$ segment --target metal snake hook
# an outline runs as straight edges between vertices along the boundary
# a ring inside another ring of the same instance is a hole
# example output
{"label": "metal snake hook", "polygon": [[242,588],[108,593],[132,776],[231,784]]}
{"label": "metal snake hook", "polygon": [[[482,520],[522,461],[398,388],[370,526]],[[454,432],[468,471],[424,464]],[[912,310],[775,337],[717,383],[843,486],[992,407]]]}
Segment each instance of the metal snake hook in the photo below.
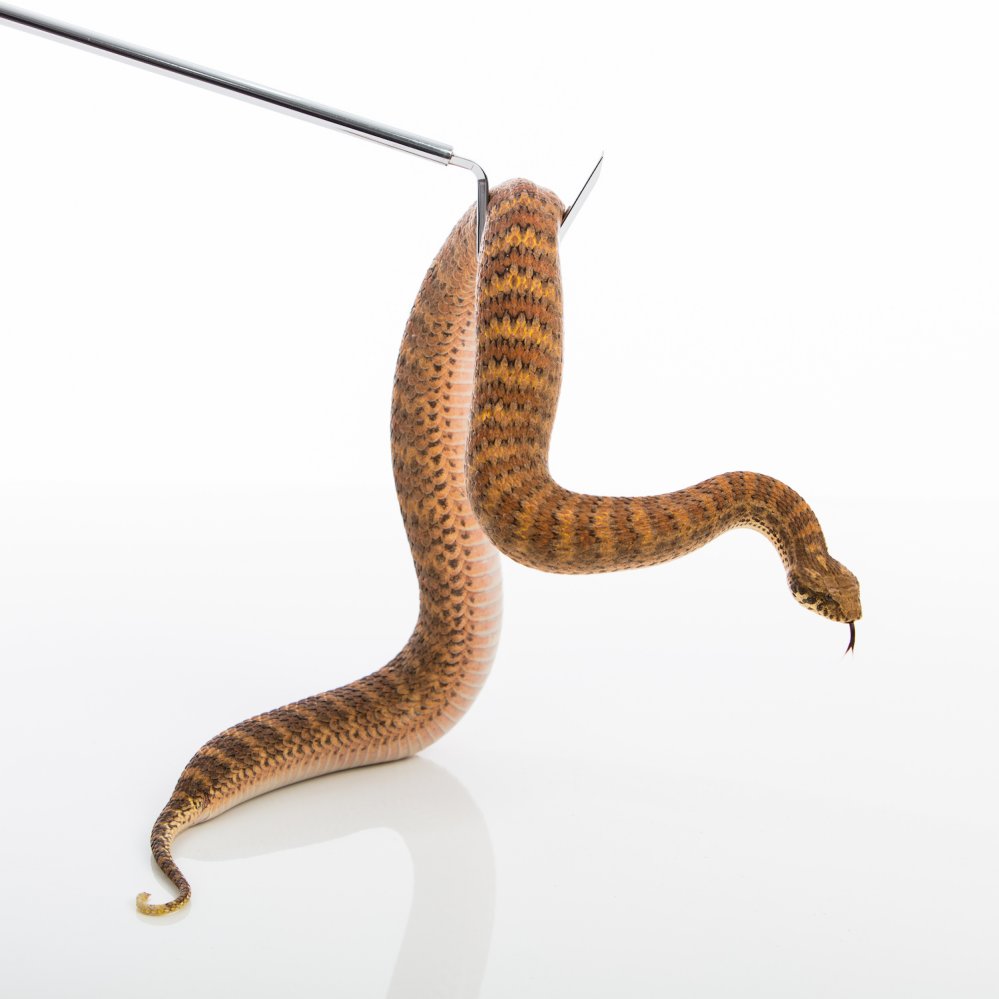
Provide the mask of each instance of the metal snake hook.
{"label": "metal snake hook", "polygon": [[[353,135],[396,148],[445,165],[455,166],[471,171],[477,179],[477,240],[481,250],[489,192],[488,178],[482,167],[473,160],[456,155],[451,145],[390,126],[319,103],[301,98],[227,74],[133,45],[6,4],[0,4],[0,18],[20,27],[46,33],[67,42],[94,49],[111,56],[131,61],[250,99]],[[563,230],[592,187],[600,168],[599,162],[582,191],[564,217],[562,225]]]}
{"label": "metal snake hook", "polygon": [[573,203],[565,210],[559,230],[559,239],[563,238],[569,226],[588,197],[599,178],[604,158],[604,154],[602,152],[599,159]]}

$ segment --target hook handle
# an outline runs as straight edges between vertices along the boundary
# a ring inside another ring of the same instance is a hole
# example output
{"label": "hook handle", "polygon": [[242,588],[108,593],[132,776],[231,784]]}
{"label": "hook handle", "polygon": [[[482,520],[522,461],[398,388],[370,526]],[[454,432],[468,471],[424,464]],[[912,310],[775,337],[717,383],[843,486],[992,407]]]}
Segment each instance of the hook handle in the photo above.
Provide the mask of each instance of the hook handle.
{"label": "hook handle", "polygon": [[[472,172],[477,179],[477,246],[481,248],[489,193],[488,178],[482,167],[472,160],[455,155],[451,145],[309,100],[292,95],[221,72],[96,33],[19,8],[0,3],[0,18],[21,27],[50,34],[66,41],[93,49],[269,105],[307,118],[338,130],[447,165],[457,166]],[[563,231],[572,219],[599,175],[599,162],[563,220]]]}

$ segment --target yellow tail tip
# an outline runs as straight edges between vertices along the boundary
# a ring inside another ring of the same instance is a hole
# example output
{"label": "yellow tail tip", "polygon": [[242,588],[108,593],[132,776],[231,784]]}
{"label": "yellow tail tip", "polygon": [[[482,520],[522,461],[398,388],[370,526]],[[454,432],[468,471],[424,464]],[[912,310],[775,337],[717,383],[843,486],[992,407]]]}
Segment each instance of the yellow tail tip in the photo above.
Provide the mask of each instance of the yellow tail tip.
{"label": "yellow tail tip", "polygon": [[170,902],[161,904],[151,904],[147,901],[151,895],[147,892],[141,892],[136,897],[136,908],[139,913],[152,916],[164,915],[178,910],[186,904],[190,897],[190,893],[185,893]]}

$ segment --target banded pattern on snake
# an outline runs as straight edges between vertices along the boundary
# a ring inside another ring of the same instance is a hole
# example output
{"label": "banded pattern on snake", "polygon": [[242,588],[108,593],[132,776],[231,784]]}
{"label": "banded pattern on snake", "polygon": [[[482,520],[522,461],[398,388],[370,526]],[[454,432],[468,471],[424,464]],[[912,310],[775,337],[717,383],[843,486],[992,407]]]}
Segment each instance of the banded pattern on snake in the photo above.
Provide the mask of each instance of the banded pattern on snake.
{"label": "banded pattern on snake", "polygon": [[557,239],[564,211],[556,196],[526,181],[514,181],[493,190],[482,253],[476,257],[474,208],[460,219],[426,274],[406,327],[396,371],[391,424],[393,466],[400,505],[420,588],[420,610],[415,630],[405,648],[385,667],[352,683],[246,720],[211,739],[189,762],[151,832],[152,856],[178,891],[173,901],[154,905],[146,892],[136,897],[138,911],[155,916],[177,910],[190,899],[190,886],[171,856],[176,834],[256,795],[312,776],[412,755],[444,734],[465,712],[488,674],[498,639],[500,608],[499,563],[493,544],[520,562],[553,572],[600,572],[653,564],[686,554],[731,527],[748,526],[763,531],[779,549],[795,599],[823,616],[852,624],[861,615],[857,579],[828,554],[819,524],[808,505],[792,489],[765,475],[728,473],[675,493],[633,499],[576,495],[557,485],[548,474],[547,455],[561,377],[561,295]]}
{"label": "banded pattern on snake", "polygon": [[555,195],[524,182],[506,186],[491,207],[478,278],[478,351],[468,451],[468,489],[476,516],[495,546],[517,561],[556,574],[603,572],[656,564],[684,555],[734,527],[751,527],[767,535],[782,557],[793,596],[806,607],[834,621],[853,622],[861,616],[858,584],[852,573],[829,556],[820,526],[811,508],[794,490],[769,476],[748,472],[726,473],[673,493],[637,498],[603,497],[572,493],[555,483],[548,473],[548,453],[560,384],[562,361],[562,301],[557,239],[564,209]]}

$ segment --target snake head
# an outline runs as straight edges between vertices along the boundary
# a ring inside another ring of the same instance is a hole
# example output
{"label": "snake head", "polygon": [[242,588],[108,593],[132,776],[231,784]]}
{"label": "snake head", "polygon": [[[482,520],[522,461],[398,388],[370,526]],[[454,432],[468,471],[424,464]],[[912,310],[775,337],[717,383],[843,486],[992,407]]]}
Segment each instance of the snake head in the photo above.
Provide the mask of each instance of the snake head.
{"label": "snake head", "polygon": [[817,557],[808,564],[796,566],[788,573],[788,582],[794,598],[806,608],[830,620],[845,623],[852,623],[860,619],[862,614],[858,580],[851,571],[831,557],[822,555]]}

